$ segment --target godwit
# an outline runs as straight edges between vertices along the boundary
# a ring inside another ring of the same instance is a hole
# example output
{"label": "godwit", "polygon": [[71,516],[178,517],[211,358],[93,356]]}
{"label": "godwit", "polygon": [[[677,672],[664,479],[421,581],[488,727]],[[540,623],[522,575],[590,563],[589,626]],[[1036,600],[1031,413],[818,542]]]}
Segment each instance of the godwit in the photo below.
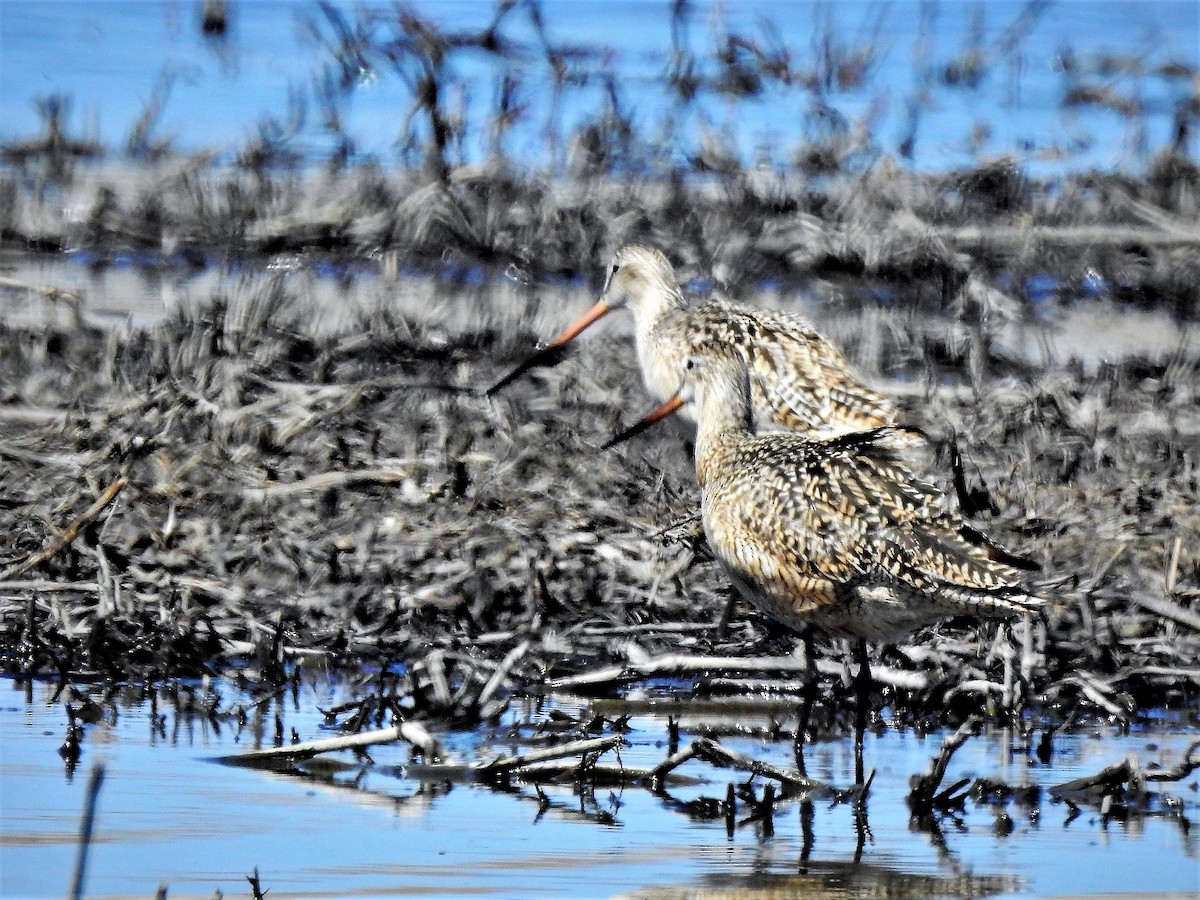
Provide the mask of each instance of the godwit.
{"label": "godwit", "polygon": [[820,440],[789,433],[754,433],[753,376],[739,353],[712,348],[687,358],[681,387],[665,402],[605,446],[619,443],[679,409],[690,409],[697,422],[695,459],[703,525],[710,547],[737,590],[760,609],[787,625],[805,631],[809,660],[813,660],[807,626],[857,640],[860,660],[856,756],[861,780],[861,747],[868,676],[865,641],[891,642],[910,630],[953,616],[1010,617],[1037,609],[1043,601],[1030,593],[1017,569],[1029,565],[1002,550],[963,520],[937,488],[920,480],[899,456],[889,426]]}
{"label": "godwit", "polygon": [[715,300],[689,309],[668,258],[656,249],[629,244],[614,254],[601,298],[585,314],[487,391],[492,395],[534,367],[556,362],[565,346],[592,324],[615,309],[627,307],[633,315],[637,354],[646,388],[658,401],[672,394],[680,383],[686,358],[711,346],[735,348],[749,364],[752,407],[759,430],[788,430],[819,437],[829,437],[894,424],[898,415],[892,403],[857,379],[840,351],[804,319],[790,314]]}

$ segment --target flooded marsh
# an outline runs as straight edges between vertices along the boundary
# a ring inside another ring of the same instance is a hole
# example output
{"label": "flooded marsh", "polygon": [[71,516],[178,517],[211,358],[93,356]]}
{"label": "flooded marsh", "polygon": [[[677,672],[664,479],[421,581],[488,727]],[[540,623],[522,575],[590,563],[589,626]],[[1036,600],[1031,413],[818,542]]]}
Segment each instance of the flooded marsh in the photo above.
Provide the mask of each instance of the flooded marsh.
{"label": "flooded marsh", "polygon": [[[770,779],[696,762],[680,770],[680,783],[655,792],[633,781],[596,785],[518,777],[505,784],[424,776],[409,744],[374,746],[367,758],[345,753],[290,766],[280,774],[218,765],[215,758],[272,743],[276,717],[306,740],[329,731],[316,711],[355,696],[354,689],[316,676],[252,713],[245,725],[198,711],[207,691],[222,690],[230,707],[247,699],[232,684],[182,685],[151,700],[127,688],[103,706],[74,774],[66,781],[58,754],[65,720],[51,685],[6,683],[1,723],[5,745],[5,895],[61,895],[72,862],[88,771],[97,762],[106,768],[90,862],[89,897],[150,896],[162,885],[182,897],[240,896],[254,867],[271,894],[282,897],[387,896],[867,896],[986,897],[1101,895],[1179,896],[1194,892],[1197,849],[1188,824],[1196,780],[1153,786],[1150,798],[1100,808],[1053,796],[1051,788],[1136,754],[1148,771],[1180,762],[1196,724],[1173,717],[1125,731],[1095,722],[1055,735],[1053,757],[1043,764],[1028,739],[1007,728],[988,728],[954,754],[946,780],[971,779],[960,807],[933,822],[917,823],[906,804],[909,774],[927,770],[945,735],[881,731],[867,741],[875,776],[865,814],[837,798],[779,800],[767,819],[753,805]],[[773,717],[671,699],[664,690],[654,710],[633,703],[619,754],[599,762],[634,769],[661,763],[671,741],[666,716],[673,716],[683,742],[718,733],[722,744],[770,765],[790,766],[791,741],[768,736]],[[597,714],[619,719],[621,700],[594,707],[576,697],[515,700],[493,727],[435,732],[447,755],[465,762],[505,756],[565,739]],[[848,742],[831,740],[809,747],[811,777],[847,787],[854,776]],[[732,786],[740,797],[732,822],[716,808]],[[1033,745],[1043,731],[1032,725]]]}
{"label": "flooded marsh", "polygon": [[[868,4],[810,5],[751,19],[731,4],[430,4],[208,2],[202,4],[0,5],[0,665],[0,894],[27,897],[1021,897],[1200,896],[1200,860],[1194,836],[1200,756],[1200,182],[1195,4],[921,4],[911,16]],[[663,250],[693,303],[714,296],[804,316],[928,443],[924,468],[968,535],[984,534],[1024,563],[1044,608],[1009,625],[954,617],[871,651],[864,696],[849,642],[817,634],[813,648],[731,589],[701,526],[691,430],[664,426],[609,450],[603,445],[650,407],[625,311],[497,391],[487,391],[598,299],[615,249],[634,242]],[[855,770],[857,720],[866,724],[863,778]],[[41,67],[48,47],[71,65]]]}

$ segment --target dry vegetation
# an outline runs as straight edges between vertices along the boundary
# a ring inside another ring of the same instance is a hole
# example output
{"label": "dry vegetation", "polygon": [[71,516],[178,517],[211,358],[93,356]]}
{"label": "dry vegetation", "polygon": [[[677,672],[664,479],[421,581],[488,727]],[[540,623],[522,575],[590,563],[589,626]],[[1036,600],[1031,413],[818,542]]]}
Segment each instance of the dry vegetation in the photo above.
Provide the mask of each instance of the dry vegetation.
{"label": "dry vegetation", "polygon": [[[462,721],[493,713],[498,686],[522,691],[609,663],[623,664],[663,653],[757,657],[789,653],[791,638],[742,609],[723,635],[718,628],[727,588],[696,537],[694,488],[682,441],[667,432],[622,452],[596,449],[639,393],[622,339],[592,342],[581,355],[490,400],[482,393],[532,342],[528,334],[435,328],[382,309],[335,334],[310,334],[298,301],[269,284],[176,316],[151,332],[8,331],[3,366],[5,438],[0,444],[6,550],[0,616],[9,671],[144,682],[199,675],[250,657],[263,678],[281,685],[297,666],[404,667],[400,696],[413,713]],[[958,432],[985,528],[1042,564],[1054,601],[1023,661],[976,628],[943,627],[888,654],[876,674],[898,708],[916,722],[943,722],[977,709],[981,694],[1001,706],[1096,710],[1126,719],[1148,706],[1182,706],[1195,697],[1200,628],[1196,535],[1200,528],[1195,450],[1200,429],[1200,373],[1194,353],[1172,361],[1104,366],[1098,372],[1044,371],[1025,383],[993,381],[972,390],[938,390],[929,382],[913,395],[914,419],[940,433]],[[849,699],[844,685],[828,684],[831,716]]]}

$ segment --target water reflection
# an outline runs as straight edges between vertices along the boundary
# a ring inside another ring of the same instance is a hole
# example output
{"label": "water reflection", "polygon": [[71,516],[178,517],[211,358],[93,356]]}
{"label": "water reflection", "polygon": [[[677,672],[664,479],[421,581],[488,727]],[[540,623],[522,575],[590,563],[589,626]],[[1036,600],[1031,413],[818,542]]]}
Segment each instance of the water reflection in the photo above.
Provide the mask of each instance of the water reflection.
{"label": "water reflection", "polygon": [[[1090,730],[1057,735],[1050,764],[1039,762],[1032,742],[1000,728],[969,739],[949,763],[945,786],[968,779],[933,816],[913,818],[905,803],[911,775],[926,772],[945,738],[886,732],[868,736],[867,756],[876,771],[867,803],[856,804],[850,790],[854,758],[849,739],[820,742],[808,750],[809,774],[836,788],[830,793],[794,791],[773,781],[692,758],[656,791],[616,776],[661,764],[672,742],[665,714],[643,709],[622,721],[605,704],[603,725],[590,704],[569,698],[514,703],[497,727],[485,731],[437,733],[445,758],[463,766],[573,740],[579,723],[611,733],[614,720],[623,722],[625,746],[591,763],[596,777],[579,777],[577,760],[534,780],[433,776],[437,766],[403,742],[291,763],[278,773],[213,765],[215,756],[332,734],[322,713],[350,695],[344,685],[316,680],[264,697],[222,681],[145,691],[128,689],[57,691],[47,684],[11,681],[0,711],[0,769],[3,773],[3,894],[29,896],[61,895],[74,852],[86,784],[57,753],[71,725],[65,703],[82,733],[76,762],[86,770],[103,761],[107,774],[99,799],[88,880],[88,896],[147,895],[167,884],[173,897],[244,893],[244,878],[256,867],[273,896],[438,894],[514,896],[538,892],[579,896],[986,896],[1022,893],[1195,890],[1200,856],[1189,824],[1196,805],[1194,786],[1148,782],[1146,798],[1125,796],[1103,808],[1081,794],[1053,796],[1049,788],[1099,773],[1134,752],[1146,773],[1183,764],[1191,735],[1171,719],[1124,734],[1093,723]],[[792,763],[791,741],[770,736],[771,715],[728,712],[720,746],[783,769]],[[677,697],[663,704],[676,719],[680,746],[685,748],[721,717],[699,704],[691,708]]]}
{"label": "water reflection", "polygon": [[813,866],[798,874],[759,874],[739,875],[727,874],[706,876],[698,886],[656,888],[623,896],[659,900],[770,900],[774,898],[806,898],[810,900],[824,900],[885,897],[964,898],[988,897],[1017,890],[1021,881],[1013,876],[990,876],[961,872],[943,876],[914,874],[886,866],[832,862]]}
{"label": "water reflection", "polygon": [[[473,284],[465,284],[455,271],[389,274],[371,261],[333,271],[319,258],[270,261],[264,266],[199,266],[186,269],[158,263],[106,265],[94,268],[69,260],[9,254],[8,273],[0,291],[0,321],[12,327],[70,326],[77,321],[104,327],[150,328],[201,306],[212,297],[226,295],[235,303],[253,294],[266,280],[278,278],[321,329],[334,334],[367,310],[399,310],[413,322],[456,331],[492,324],[509,313],[533,334],[553,334],[567,324],[573,310],[585,308],[595,299],[586,284],[540,282],[531,296],[528,286],[499,272],[475,274]],[[1106,299],[1079,295],[1077,287],[1045,275],[1012,289],[1033,296],[1036,317],[1015,316],[996,331],[995,339],[1006,355],[1036,365],[1057,365],[1073,359],[1090,372],[1103,362],[1168,358],[1186,346],[1194,329],[1182,327],[1168,308],[1141,309]],[[755,285],[753,290],[763,304],[800,313],[826,333],[844,338],[876,331],[888,305],[879,301],[877,286],[868,280],[852,283],[817,281],[802,285],[780,286]],[[905,309],[904,318],[908,341],[944,334],[947,324],[943,312]],[[886,347],[895,337],[879,333],[876,343]],[[915,297],[905,297],[904,306],[920,305]],[[554,302],[532,302],[529,297],[554,298]]]}
{"label": "water reflection", "polygon": [[748,7],[732,4],[442,2],[407,6],[404,19],[383,2],[336,0],[323,4],[255,1],[230,5],[228,34],[219,38],[180,16],[186,5],[60,0],[53,4],[11,4],[7,18],[4,138],[25,138],[39,130],[33,99],[59,93],[74,97],[80,115],[104,141],[149,159],[171,148],[238,146],[318,156],[404,156],[419,128],[396,114],[414,104],[416,59],[403,20],[426,36],[430,66],[440,77],[438,118],[446,150],[471,163],[504,152],[529,162],[570,148],[579,156],[606,120],[591,122],[590,111],[609,108],[611,118],[631,120],[642,140],[666,142],[675,158],[740,156],[765,161],[784,156],[801,135],[841,137],[874,122],[887,152],[936,166],[1016,152],[1040,166],[1101,167],[1142,155],[1171,136],[1175,106],[1186,94],[1197,29],[1194,5],[1175,2],[930,4],[920,8],[854,3]]}

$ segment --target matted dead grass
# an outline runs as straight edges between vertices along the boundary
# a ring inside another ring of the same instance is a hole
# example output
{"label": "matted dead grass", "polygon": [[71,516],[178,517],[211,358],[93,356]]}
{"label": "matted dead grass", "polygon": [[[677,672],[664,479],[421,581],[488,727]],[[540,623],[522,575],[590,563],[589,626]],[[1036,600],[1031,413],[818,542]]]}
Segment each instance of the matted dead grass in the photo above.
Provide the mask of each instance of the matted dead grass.
{"label": "matted dead grass", "polygon": [[[721,630],[728,585],[707,555],[695,519],[697,495],[683,439],[668,430],[616,451],[597,450],[626,413],[644,404],[625,337],[592,340],[557,368],[539,371],[492,400],[483,391],[532,346],[533,335],[519,328],[498,331],[465,314],[459,327],[437,326],[383,307],[350,317],[340,329],[315,328],[300,302],[274,282],[265,282],[178,314],[153,331],[11,328],[4,333],[0,507],[6,537],[0,559],[0,645],[8,672],[143,683],[235,669],[280,686],[306,666],[383,673],[413,714],[464,722],[494,715],[503,697],[557,682],[608,693],[629,680],[677,671],[645,664],[668,653],[690,657],[678,673],[720,692],[721,671],[703,672],[704,656],[775,660],[790,655],[793,638],[743,605]],[[1200,644],[1200,520],[1196,460],[1200,431],[1200,373],[1197,356],[1184,345],[1171,360],[1014,372],[959,389],[942,387],[946,366],[913,366],[902,392],[914,422],[943,437],[956,434],[980,508],[979,527],[1041,564],[1050,607],[1021,650],[993,628],[955,622],[919,633],[876,662],[876,683],[900,718],[944,725],[981,709],[999,716],[1032,706],[1061,715],[1099,714],[1128,720],[1147,707],[1183,706],[1196,698]],[[823,687],[822,705],[832,726],[851,707],[849,680],[834,679]],[[911,343],[885,340],[882,355],[892,371],[912,357]],[[585,673],[614,664],[622,674],[590,683]],[[487,306],[486,286],[456,302]],[[840,666],[840,647],[821,652]]]}

